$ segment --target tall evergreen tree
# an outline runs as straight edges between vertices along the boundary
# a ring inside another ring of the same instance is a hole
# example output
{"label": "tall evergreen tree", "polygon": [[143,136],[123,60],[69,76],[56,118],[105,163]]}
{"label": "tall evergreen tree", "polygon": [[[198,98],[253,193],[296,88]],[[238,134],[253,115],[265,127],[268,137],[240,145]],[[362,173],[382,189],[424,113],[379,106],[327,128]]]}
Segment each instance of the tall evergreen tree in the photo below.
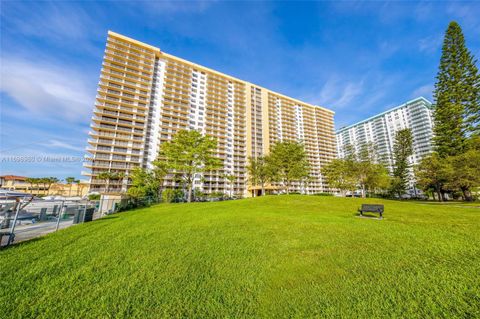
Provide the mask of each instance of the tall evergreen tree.
{"label": "tall evergreen tree", "polygon": [[396,132],[395,137],[393,148],[394,163],[393,172],[392,191],[400,197],[406,192],[410,178],[410,171],[409,173],[410,165],[408,159],[413,153],[412,145],[413,141],[412,133],[410,129],[406,128]]}
{"label": "tall evergreen tree", "polygon": [[452,21],[449,25],[446,32],[442,49],[442,54],[434,92],[435,113],[434,114],[435,125],[434,130],[435,135],[434,139],[435,148],[441,158],[462,153],[465,148],[465,141],[468,134],[473,133],[478,133],[479,129],[480,80],[473,56],[466,47],[464,37],[461,28],[458,23]]}

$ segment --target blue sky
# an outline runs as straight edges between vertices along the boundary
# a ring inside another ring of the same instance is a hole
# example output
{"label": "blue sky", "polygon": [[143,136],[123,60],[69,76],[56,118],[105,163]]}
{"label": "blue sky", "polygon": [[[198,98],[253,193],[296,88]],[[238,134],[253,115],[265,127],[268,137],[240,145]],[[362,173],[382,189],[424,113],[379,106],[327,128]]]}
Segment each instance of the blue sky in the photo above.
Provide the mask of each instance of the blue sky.
{"label": "blue sky", "polygon": [[480,58],[480,2],[219,2],[158,2],[150,1],[134,2],[84,1],[41,2],[1,1],[1,67],[1,92],[0,173],[34,176],[81,177],[82,163],[100,70],[107,30],[112,30],[159,47],[164,51],[296,98],[336,110],[336,128],[353,123],[419,96],[430,99],[438,65],[443,34],[450,20],[456,20],[462,26],[468,46],[476,57]]}

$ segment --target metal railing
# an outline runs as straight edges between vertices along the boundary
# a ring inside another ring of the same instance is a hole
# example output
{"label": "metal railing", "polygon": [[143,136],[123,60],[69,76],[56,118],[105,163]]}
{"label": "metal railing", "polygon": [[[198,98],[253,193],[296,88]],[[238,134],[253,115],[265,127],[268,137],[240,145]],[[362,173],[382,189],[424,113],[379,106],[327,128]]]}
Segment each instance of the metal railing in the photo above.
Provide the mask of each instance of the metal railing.
{"label": "metal railing", "polygon": [[22,198],[3,198],[0,195],[0,248],[8,246],[12,244],[36,238],[74,225],[92,221],[112,213],[118,212],[121,207],[122,200],[119,198],[109,198],[97,200],[91,200],[83,199],[79,200],[61,199],[55,199],[47,200],[26,196]]}

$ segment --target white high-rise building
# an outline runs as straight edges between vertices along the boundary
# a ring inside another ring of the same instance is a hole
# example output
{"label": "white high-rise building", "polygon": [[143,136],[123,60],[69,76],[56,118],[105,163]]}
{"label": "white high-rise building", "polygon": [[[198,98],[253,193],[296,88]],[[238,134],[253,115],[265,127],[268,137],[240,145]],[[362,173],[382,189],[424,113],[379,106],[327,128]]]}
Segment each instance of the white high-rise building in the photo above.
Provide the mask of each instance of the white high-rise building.
{"label": "white high-rise building", "polygon": [[422,97],[420,97],[347,127],[342,128],[336,132],[337,152],[339,158],[345,157],[345,147],[350,144],[357,151],[366,143],[373,142],[376,146],[379,157],[386,160],[391,170],[393,163],[393,148],[395,137],[395,133],[399,130],[406,128],[411,128],[413,139],[413,155],[409,158],[410,163],[414,165],[419,163],[421,159],[432,151],[433,122],[432,111],[432,103]]}

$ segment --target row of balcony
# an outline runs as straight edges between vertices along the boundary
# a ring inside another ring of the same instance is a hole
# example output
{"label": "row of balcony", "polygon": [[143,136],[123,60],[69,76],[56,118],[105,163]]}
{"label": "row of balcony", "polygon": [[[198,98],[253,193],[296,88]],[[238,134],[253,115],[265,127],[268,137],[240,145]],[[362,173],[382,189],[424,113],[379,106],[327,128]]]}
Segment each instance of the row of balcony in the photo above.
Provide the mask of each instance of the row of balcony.
{"label": "row of balcony", "polygon": [[145,49],[136,45],[132,44],[119,40],[116,39],[112,37],[109,37],[107,43],[107,47],[108,47],[132,54],[141,58],[150,59],[150,60],[154,59],[155,55],[150,51],[148,51]]}
{"label": "row of balcony", "polygon": [[136,69],[138,71],[136,72],[141,72],[141,74],[145,74],[144,70],[145,71],[149,74],[153,74],[153,70],[152,68],[140,65],[137,63],[128,61],[128,59],[124,58],[112,57],[108,55],[104,55],[104,60],[105,60],[116,63],[120,63],[126,66],[127,66],[130,71],[132,67]]}
{"label": "row of balcony", "polygon": [[[149,90],[150,89],[149,85],[144,84],[137,82],[133,82],[128,80],[124,78],[114,77],[116,76],[109,75],[106,73],[101,73],[100,78],[102,79],[114,81],[118,83],[126,84],[132,86]],[[121,73],[116,75],[119,75],[124,76],[124,74],[120,72],[117,73]],[[114,72],[109,72],[112,73]],[[151,82],[146,82],[149,83]]]}
{"label": "row of balcony", "polygon": [[101,136],[110,137],[118,139],[133,140],[137,141],[141,141],[143,140],[143,136],[129,135],[118,133],[109,132],[101,131],[91,131],[90,130],[89,135],[94,136]]}

